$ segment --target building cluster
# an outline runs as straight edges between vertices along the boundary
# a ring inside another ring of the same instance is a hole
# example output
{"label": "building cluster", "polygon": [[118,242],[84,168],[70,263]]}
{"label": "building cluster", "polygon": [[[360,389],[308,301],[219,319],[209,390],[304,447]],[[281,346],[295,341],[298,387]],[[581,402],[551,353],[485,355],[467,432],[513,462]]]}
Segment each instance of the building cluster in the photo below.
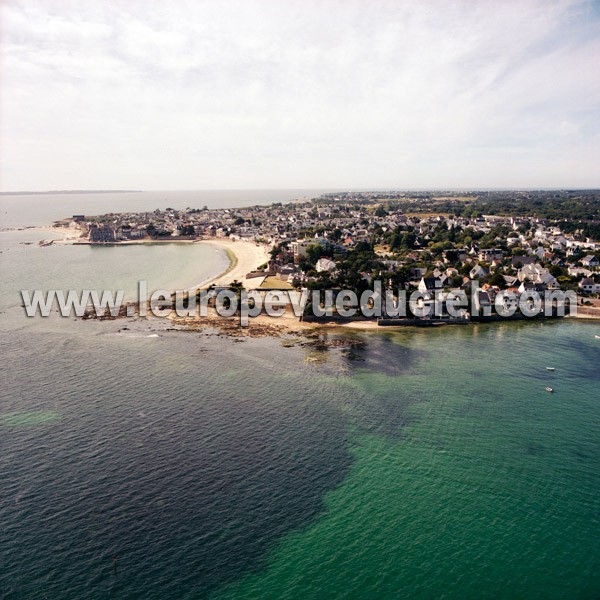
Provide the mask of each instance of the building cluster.
{"label": "building cluster", "polygon": [[[266,244],[275,249],[272,260],[255,275],[268,275],[282,282],[282,287],[304,285],[326,273],[335,274],[338,258],[364,242],[372,246],[388,272],[402,272],[405,276],[402,282],[408,289],[417,289],[423,281],[434,280],[433,285],[446,290],[467,288],[474,279],[488,286],[491,301],[496,290],[508,289],[520,292],[531,290],[574,289],[583,294],[600,294],[600,244],[576,230],[565,233],[561,221],[525,216],[426,214],[393,209],[365,193],[339,195],[329,195],[311,201],[227,209],[170,209],[136,213],[114,213],[93,217],[75,215],[69,224],[79,227],[89,243],[112,243],[129,240],[226,238],[248,240]],[[389,192],[389,198],[401,197],[406,202],[417,204],[423,195]],[[312,264],[306,261],[315,245],[325,250]],[[360,273],[366,279],[375,279],[376,273]]]}

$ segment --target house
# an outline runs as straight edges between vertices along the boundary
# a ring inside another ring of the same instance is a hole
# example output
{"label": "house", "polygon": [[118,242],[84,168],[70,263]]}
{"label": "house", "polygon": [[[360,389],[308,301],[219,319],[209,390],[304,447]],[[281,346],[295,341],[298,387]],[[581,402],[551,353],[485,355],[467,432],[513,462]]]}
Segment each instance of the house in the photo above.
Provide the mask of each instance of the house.
{"label": "house", "polygon": [[130,225],[125,224],[118,228],[115,234],[117,238],[126,240],[141,239],[146,237],[147,233],[145,228],[137,226],[138,227],[133,227]]}
{"label": "house", "polygon": [[519,293],[531,292],[535,292],[539,294],[544,293],[547,289],[547,285],[540,283],[536,283],[529,281],[524,281],[518,288]]}
{"label": "house", "polygon": [[513,256],[511,261],[512,267],[521,269],[521,267],[535,263],[537,257],[533,256]]}
{"label": "house", "polygon": [[508,287],[512,287],[518,283],[518,278],[513,276],[507,275],[503,275],[503,277]]}
{"label": "house", "polygon": [[474,306],[473,306],[475,314],[482,314],[487,315],[491,314],[493,303],[489,292],[479,289],[474,296]]}
{"label": "house", "polygon": [[428,269],[419,267],[414,267],[410,272],[410,278],[416,280],[421,278],[425,276],[427,270]]}
{"label": "house", "polygon": [[275,269],[277,277],[283,281],[289,281],[290,276],[293,279],[296,274],[296,268],[292,265],[286,265],[280,266]]}
{"label": "house", "polygon": [[518,279],[522,282],[530,281],[534,283],[544,284],[549,288],[558,288],[559,286],[557,280],[548,270],[537,263],[531,264],[522,267],[518,272]]}
{"label": "house", "polygon": [[473,282],[470,278],[465,276],[463,279],[462,284],[461,284],[459,289],[464,290],[470,290],[472,287]]}
{"label": "house", "polygon": [[443,254],[444,260],[445,263],[449,263],[464,262],[468,257],[468,249],[464,248],[454,249],[445,250]]}
{"label": "house", "polygon": [[478,264],[477,264],[470,270],[469,275],[471,279],[481,278],[486,276],[489,274],[489,270],[486,268]]}
{"label": "house", "polygon": [[294,256],[295,263],[296,261],[297,263],[299,259],[306,256],[306,251],[309,246],[315,243],[314,240],[307,239],[309,240],[298,240],[290,243],[290,248]]}
{"label": "house", "polygon": [[453,289],[445,293],[440,293],[436,301],[431,299],[424,301],[430,305],[434,302],[438,304],[433,307],[440,312],[435,315],[444,320],[465,319],[469,318],[467,307],[468,299],[464,291],[460,289]]}
{"label": "house", "polygon": [[330,259],[323,257],[316,262],[315,268],[317,272],[323,272],[327,271],[329,272],[334,271],[336,267],[336,263]]}
{"label": "house", "polygon": [[581,267],[574,267],[570,266],[567,270],[568,274],[572,277],[577,277],[581,275],[581,276],[586,277],[591,277],[592,275],[592,271],[585,269]]}
{"label": "house", "polygon": [[590,267],[594,268],[599,266],[600,265],[600,261],[593,255],[588,255],[581,259],[581,261],[582,265],[586,267]]}
{"label": "house", "polygon": [[517,288],[510,287],[505,290],[498,293],[495,299],[496,306],[499,305],[498,312],[505,315],[510,315],[515,313],[518,307],[519,292]]}
{"label": "house", "polygon": [[98,226],[94,224],[90,227],[89,234],[89,238],[90,242],[99,243],[108,243],[115,242],[116,240],[115,230],[111,227],[106,225]]}
{"label": "house", "polygon": [[418,290],[422,293],[429,292],[442,289],[442,284],[441,280],[435,277],[422,277],[418,285]]}
{"label": "house", "polygon": [[445,287],[445,286],[449,285],[449,275],[442,271],[438,268],[437,268],[433,271],[433,275],[435,278],[440,280],[441,287]]}
{"label": "house", "polygon": [[478,255],[479,260],[490,263],[496,260],[502,260],[503,256],[503,251],[500,249],[493,248],[491,249],[480,249]]}
{"label": "house", "polygon": [[583,293],[593,294],[600,293],[600,284],[596,283],[594,279],[590,277],[582,279],[579,285]]}
{"label": "house", "polygon": [[525,265],[518,269],[517,276],[520,281],[524,281],[528,280],[531,281],[535,281],[539,279],[539,274],[543,268],[540,264],[536,263],[530,263]]}

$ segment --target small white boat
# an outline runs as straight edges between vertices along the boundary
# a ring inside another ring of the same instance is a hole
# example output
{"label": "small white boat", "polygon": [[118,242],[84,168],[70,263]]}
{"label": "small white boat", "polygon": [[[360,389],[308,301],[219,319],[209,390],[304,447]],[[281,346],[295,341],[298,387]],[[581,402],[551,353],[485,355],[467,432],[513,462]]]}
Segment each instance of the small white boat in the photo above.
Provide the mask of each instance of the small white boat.
{"label": "small white boat", "polygon": [[555,371],[555,368],[553,367],[546,367],[546,370],[551,371]]}
{"label": "small white boat", "polygon": [[596,335],[594,336],[596,339],[600,339],[600,335]]}
{"label": "small white boat", "polygon": [[545,391],[553,393],[552,392],[554,391],[553,388],[549,387],[545,387]]}

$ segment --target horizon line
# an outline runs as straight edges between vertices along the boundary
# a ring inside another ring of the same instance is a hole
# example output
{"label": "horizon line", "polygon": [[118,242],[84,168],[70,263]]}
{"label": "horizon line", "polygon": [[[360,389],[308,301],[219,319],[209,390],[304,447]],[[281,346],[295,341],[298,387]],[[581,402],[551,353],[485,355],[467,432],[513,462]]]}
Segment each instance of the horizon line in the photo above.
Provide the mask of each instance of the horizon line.
{"label": "horizon line", "polygon": [[476,187],[471,186],[431,187],[350,187],[343,186],[335,187],[300,187],[280,188],[276,187],[254,188],[221,188],[171,189],[73,189],[51,190],[26,190],[0,191],[0,196],[21,195],[82,194],[138,193],[172,193],[189,192],[258,191],[299,191],[322,190],[341,193],[354,192],[466,192],[541,191],[600,191],[600,185],[596,186],[557,186],[545,187],[541,186],[505,187]]}

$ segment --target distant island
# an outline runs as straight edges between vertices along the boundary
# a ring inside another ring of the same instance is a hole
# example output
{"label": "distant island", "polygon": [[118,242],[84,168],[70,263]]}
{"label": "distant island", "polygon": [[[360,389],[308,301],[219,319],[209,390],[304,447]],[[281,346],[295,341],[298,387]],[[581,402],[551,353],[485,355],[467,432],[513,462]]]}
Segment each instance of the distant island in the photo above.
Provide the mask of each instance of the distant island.
{"label": "distant island", "polygon": [[67,194],[98,194],[121,193],[141,193],[143,190],[51,190],[49,191],[18,191],[0,192],[0,196],[30,195],[44,195]]}

